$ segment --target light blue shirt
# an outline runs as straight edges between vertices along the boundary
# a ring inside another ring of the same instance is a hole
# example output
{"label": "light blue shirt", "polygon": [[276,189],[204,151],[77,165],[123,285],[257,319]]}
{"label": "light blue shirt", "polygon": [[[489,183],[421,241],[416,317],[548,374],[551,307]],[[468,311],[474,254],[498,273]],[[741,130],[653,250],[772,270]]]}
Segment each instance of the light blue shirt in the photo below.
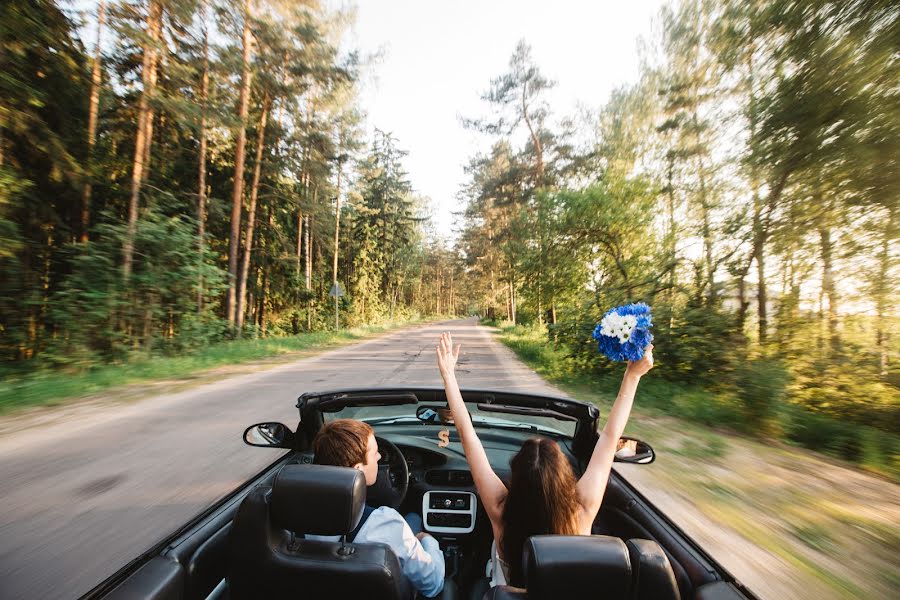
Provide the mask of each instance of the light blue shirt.
{"label": "light blue shirt", "polygon": [[[379,507],[372,512],[352,542],[357,544],[374,543],[384,543],[392,549],[399,561],[404,574],[418,591],[426,597],[435,597],[442,591],[445,574],[444,558],[436,539],[426,535],[421,542],[416,538],[407,522],[395,509],[388,507]],[[338,541],[341,536],[325,536],[305,535],[307,539],[330,541]]]}

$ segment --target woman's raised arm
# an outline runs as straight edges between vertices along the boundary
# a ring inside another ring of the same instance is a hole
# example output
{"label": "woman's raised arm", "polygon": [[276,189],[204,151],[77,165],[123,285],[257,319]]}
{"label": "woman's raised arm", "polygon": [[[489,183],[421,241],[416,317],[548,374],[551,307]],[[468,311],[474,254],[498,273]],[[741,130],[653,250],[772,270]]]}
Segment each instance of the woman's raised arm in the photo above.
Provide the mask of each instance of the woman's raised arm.
{"label": "woman's raised arm", "polygon": [[606,425],[600,434],[587,468],[577,484],[576,488],[586,519],[592,522],[600,508],[607,484],[618,441],[623,433],[631,411],[634,397],[640,378],[653,367],[652,344],[647,347],[642,360],[629,362],[615,402],[609,414]]}
{"label": "woman's raised arm", "polygon": [[436,350],[438,366],[444,383],[448,404],[468,462],[480,500],[493,524],[499,523],[502,512],[502,503],[507,493],[506,487],[493,470],[482,445],[477,435],[468,412],[463,401],[455,375],[455,368],[461,346],[454,347],[450,333],[442,333]]}

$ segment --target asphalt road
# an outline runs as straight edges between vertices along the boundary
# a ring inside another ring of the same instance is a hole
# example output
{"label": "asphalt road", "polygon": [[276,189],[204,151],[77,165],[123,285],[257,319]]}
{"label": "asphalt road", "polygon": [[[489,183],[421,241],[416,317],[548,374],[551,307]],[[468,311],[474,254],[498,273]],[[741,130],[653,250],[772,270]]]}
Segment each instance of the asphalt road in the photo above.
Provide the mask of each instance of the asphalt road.
{"label": "asphalt road", "polygon": [[344,388],[412,385],[441,386],[433,350],[440,332],[447,329],[464,345],[458,373],[461,387],[527,391],[561,395],[520,362],[473,320],[448,322],[399,331],[377,339],[247,375],[233,377],[177,393],[149,397],[135,403],[68,411],[63,419],[46,418],[19,431],[5,422],[0,442],[0,599],[69,599],[78,597],[278,457],[277,450],[247,447],[240,437],[247,424],[272,420],[297,425],[296,398],[301,392]]}

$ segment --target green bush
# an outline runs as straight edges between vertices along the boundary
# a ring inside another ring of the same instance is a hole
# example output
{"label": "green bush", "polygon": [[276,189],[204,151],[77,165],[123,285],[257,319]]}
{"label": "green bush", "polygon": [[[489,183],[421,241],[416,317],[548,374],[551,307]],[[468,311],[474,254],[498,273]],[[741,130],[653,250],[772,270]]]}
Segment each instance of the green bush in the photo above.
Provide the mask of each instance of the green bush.
{"label": "green bush", "polygon": [[783,419],[784,435],[787,440],[804,447],[844,460],[857,463],[883,473],[896,479],[900,477],[900,436],[825,415],[794,407],[784,410]]}
{"label": "green bush", "polygon": [[746,418],[744,427],[753,428],[764,434],[774,433],[774,420],[776,413],[784,398],[786,386],[789,380],[789,375],[784,364],[779,360],[772,358],[757,358],[740,363],[735,370],[734,379],[735,395]]}
{"label": "green bush", "polygon": [[796,385],[792,386],[791,402],[813,412],[826,414],[835,419],[850,421],[880,429],[896,435],[900,434],[900,402],[897,402],[898,390],[888,383],[879,380],[875,372],[866,371],[862,366],[844,360],[838,360],[823,364],[814,364],[798,369]]}

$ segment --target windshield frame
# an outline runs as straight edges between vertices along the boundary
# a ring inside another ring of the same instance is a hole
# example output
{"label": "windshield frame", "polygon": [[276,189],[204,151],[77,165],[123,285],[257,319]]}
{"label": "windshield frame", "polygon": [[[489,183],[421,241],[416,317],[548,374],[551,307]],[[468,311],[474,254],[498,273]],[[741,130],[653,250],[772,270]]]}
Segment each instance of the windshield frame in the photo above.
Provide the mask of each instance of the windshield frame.
{"label": "windshield frame", "polygon": [[[446,394],[443,388],[418,388],[405,387],[401,388],[361,388],[321,392],[306,392],[298,398],[296,405],[300,413],[300,426],[312,440],[325,421],[325,414],[336,413],[351,407],[370,407],[446,403]],[[516,392],[464,389],[461,393],[466,404],[476,406],[482,404],[488,407],[517,407],[535,412],[536,417],[541,410],[557,416],[546,415],[548,419],[567,417],[575,421],[575,430],[573,434],[557,431],[556,435],[562,435],[573,440],[573,450],[580,458],[587,459],[597,439],[597,426],[599,419],[599,410],[595,405],[567,398]],[[528,427],[518,427],[523,432],[543,433]]]}

